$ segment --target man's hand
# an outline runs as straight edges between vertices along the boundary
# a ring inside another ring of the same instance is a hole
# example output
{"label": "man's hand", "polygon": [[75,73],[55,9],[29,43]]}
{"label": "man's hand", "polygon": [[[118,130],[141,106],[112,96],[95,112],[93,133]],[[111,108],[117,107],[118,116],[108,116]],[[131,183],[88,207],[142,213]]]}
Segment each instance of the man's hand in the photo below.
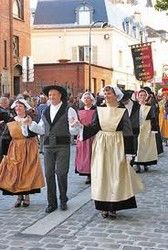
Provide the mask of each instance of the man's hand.
{"label": "man's hand", "polygon": [[73,127],[77,127],[81,125],[81,124],[79,120],[75,118],[71,118],[71,120],[69,122],[70,126]]}

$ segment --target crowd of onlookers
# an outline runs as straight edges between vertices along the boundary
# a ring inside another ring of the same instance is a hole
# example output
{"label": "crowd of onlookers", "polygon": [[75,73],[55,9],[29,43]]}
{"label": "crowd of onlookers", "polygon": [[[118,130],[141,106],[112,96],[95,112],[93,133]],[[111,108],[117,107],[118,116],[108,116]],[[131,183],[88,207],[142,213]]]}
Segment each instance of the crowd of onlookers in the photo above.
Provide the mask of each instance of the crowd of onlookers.
{"label": "crowd of onlookers", "polygon": [[[4,125],[1,121],[3,120],[7,122],[9,118],[14,116],[14,111],[10,108],[12,104],[15,100],[19,98],[23,98],[29,103],[32,108],[32,114],[34,114],[34,118],[38,121],[40,120],[42,112],[46,108],[49,103],[48,99],[42,92],[40,95],[36,96],[31,96],[26,90],[25,92],[14,97],[11,97],[9,93],[4,93],[0,98],[0,122],[1,122],[0,131],[2,131]],[[149,95],[146,101],[146,103],[150,104],[155,106],[156,115],[159,128],[161,133],[162,139],[166,146],[168,146],[168,96],[168,92],[163,92],[157,93],[155,94],[149,87],[145,87],[147,90]],[[79,110],[84,105],[81,99],[83,93],[80,93],[76,96],[74,96],[70,95],[68,99],[68,104],[76,110]],[[101,92],[95,95],[92,93],[96,101],[95,106],[99,106],[104,102],[104,98],[101,94]],[[133,90],[128,90],[131,99],[135,101],[137,101],[138,97],[138,91],[134,92]],[[75,143],[73,137],[72,138],[72,144],[74,144]]]}

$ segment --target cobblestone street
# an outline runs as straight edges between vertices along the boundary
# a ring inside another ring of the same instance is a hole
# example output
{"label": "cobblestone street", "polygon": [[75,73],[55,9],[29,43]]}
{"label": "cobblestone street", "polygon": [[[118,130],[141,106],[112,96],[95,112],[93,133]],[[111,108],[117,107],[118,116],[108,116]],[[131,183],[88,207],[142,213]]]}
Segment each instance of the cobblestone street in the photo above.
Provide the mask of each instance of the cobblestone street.
{"label": "cobblestone street", "polygon": [[[167,186],[168,182],[168,148],[165,147],[165,151],[163,155],[159,157],[158,166],[154,166],[150,167],[149,172],[140,174],[144,184],[145,188],[144,192],[136,195],[138,208],[130,210],[123,210],[118,213],[117,220],[103,219],[98,211],[95,210],[93,202],[89,199],[84,203],[78,209],[65,219],[58,225],[54,226],[54,222],[50,231],[43,236],[37,233],[25,234],[24,230],[44,219],[48,219],[50,215],[46,215],[44,211],[47,204],[46,199],[46,189],[44,188],[41,194],[32,195],[32,200],[29,208],[14,208],[15,197],[7,197],[0,195],[0,249],[21,250],[26,250],[65,249],[78,250],[82,249],[87,250],[119,249],[128,250],[163,250],[168,249],[168,190]],[[72,146],[72,155],[69,179],[69,211],[71,211],[73,203],[70,202],[84,191],[89,191],[90,187],[85,184],[85,177],[78,176],[74,172],[74,163],[75,146]],[[63,213],[67,212],[57,210],[51,215],[56,217]],[[43,227],[48,226],[44,223]]]}

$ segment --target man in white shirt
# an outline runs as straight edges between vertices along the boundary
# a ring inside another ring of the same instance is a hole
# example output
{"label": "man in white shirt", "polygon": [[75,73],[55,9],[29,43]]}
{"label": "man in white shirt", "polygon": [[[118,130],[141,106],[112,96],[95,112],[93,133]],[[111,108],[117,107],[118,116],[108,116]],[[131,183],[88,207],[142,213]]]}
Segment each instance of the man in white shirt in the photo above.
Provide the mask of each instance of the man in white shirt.
{"label": "man in white shirt", "polygon": [[69,167],[70,153],[70,135],[76,135],[78,132],[78,128],[70,125],[76,120],[78,120],[76,111],[72,107],[68,107],[67,102],[67,94],[66,90],[62,87],[57,85],[51,85],[53,86],[48,86],[43,89],[43,93],[49,98],[50,104],[45,110],[38,124],[31,120],[31,118],[25,121],[25,124],[29,125],[29,129],[34,132],[44,136],[44,156],[45,174],[47,186],[47,195],[48,205],[46,209],[46,213],[50,213],[57,209],[58,205],[57,200],[56,182],[55,173],[57,177],[59,192],[60,206],[61,210],[67,210],[67,203],[68,199],[67,194],[67,183]]}

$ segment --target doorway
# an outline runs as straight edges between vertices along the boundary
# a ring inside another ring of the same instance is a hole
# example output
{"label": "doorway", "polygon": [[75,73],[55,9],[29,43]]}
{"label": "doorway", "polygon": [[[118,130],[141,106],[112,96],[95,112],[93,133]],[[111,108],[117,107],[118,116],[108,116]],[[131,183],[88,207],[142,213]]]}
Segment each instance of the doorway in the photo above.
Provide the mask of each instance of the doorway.
{"label": "doorway", "polygon": [[17,96],[20,92],[20,77],[14,76],[14,95]]}
{"label": "doorway", "polygon": [[16,65],[14,68],[14,72],[13,87],[13,91],[15,96],[17,96],[20,92],[20,85],[22,73],[22,66],[20,65]]}

